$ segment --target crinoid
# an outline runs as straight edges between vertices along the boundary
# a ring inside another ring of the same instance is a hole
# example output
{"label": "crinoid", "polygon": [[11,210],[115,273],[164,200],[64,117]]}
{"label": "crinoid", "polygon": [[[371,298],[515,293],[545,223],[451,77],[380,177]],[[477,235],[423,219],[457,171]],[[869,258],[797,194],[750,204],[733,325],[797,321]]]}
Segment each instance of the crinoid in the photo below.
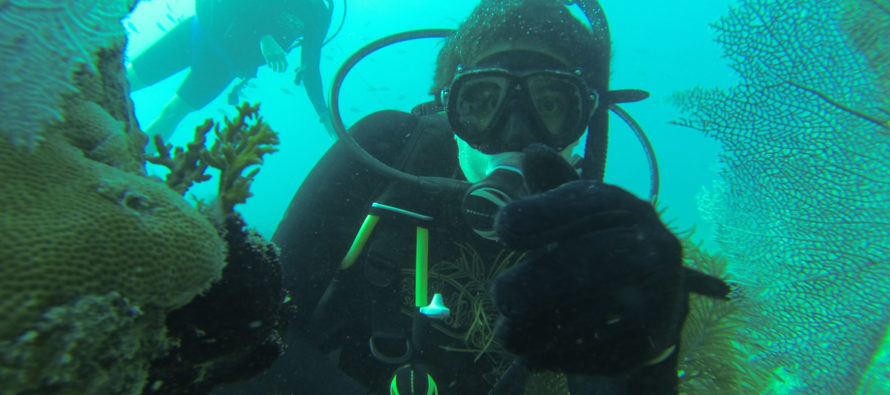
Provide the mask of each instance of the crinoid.
{"label": "crinoid", "polygon": [[[492,283],[499,274],[520,261],[524,255],[515,251],[503,250],[489,262],[483,259],[472,246],[465,244],[455,244],[459,252],[457,259],[446,261],[441,261],[432,265],[430,272],[430,291],[442,294],[452,313],[448,319],[432,322],[433,327],[450,337],[463,343],[463,347],[442,346],[450,351],[473,353],[476,361],[483,357],[488,358],[495,367],[495,374],[503,373],[510,361],[505,351],[494,341],[494,328],[497,312],[489,294]],[[413,278],[413,269],[405,269],[406,278]]]}

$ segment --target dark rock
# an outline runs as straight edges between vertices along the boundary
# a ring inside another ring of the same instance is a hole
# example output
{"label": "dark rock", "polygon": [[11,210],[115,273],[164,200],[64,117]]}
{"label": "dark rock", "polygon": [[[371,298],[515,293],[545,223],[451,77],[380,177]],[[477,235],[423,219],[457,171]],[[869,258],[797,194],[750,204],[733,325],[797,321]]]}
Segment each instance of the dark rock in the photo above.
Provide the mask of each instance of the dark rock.
{"label": "dark rock", "polygon": [[254,231],[246,229],[243,219],[237,214],[227,216],[224,225],[224,237],[228,245],[228,262],[221,279],[205,294],[197,297],[187,305],[167,315],[168,336],[181,342],[165,356],[153,361],[150,370],[151,375],[143,394],[207,394],[218,384],[242,380],[251,377],[271,365],[283,351],[284,343],[281,337],[286,325],[287,310],[292,308],[282,286],[281,271],[277,248]]}

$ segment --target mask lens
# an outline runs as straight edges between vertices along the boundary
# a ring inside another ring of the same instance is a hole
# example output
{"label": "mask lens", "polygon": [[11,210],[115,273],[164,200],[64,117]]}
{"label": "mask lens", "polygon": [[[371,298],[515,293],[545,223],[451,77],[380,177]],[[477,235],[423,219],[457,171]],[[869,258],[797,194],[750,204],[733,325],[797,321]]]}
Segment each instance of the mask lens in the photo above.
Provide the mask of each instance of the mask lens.
{"label": "mask lens", "polygon": [[573,81],[569,77],[556,74],[545,73],[529,76],[526,82],[531,100],[538,118],[550,136],[559,137],[575,138],[576,130],[584,117],[585,97],[579,84]]}
{"label": "mask lens", "polygon": [[449,116],[454,118],[452,123],[456,128],[461,138],[472,144],[483,140],[488,130],[496,119],[510,83],[509,79],[505,76],[500,76],[489,73],[478,73],[461,76],[452,86],[452,92],[449,102]]}

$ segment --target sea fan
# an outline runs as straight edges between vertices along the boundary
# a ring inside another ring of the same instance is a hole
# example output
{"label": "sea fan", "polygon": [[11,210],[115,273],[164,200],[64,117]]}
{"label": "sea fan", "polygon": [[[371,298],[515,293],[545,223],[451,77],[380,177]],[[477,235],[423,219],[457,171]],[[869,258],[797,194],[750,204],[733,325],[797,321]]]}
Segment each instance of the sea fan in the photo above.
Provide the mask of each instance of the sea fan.
{"label": "sea fan", "polygon": [[[851,3],[810,0],[743,0],[715,25],[717,36],[741,81],[729,90],[694,89],[676,97],[687,117],[678,123],[698,129],[723,143],[721,179],[703,198],[700,206],[716,228],[716,237],[730,263],[729,271],[744,293],[744,309],[751,329],[747,341],[764,346],[757,354],[757,364],[785,377],[788,388],[778,390],[811,393],[854,393],[890,322],[890,288],[885,283],[890,274],[890,162],[890,136],[884,112],[889,102],[886,82],[862,46],[851,46],[850,42],[879,43],[847,36],[849,26],[875,26],[865,22],[887,14],[851,12]],[[871,34],[862,37],[887,37]]]}
{"label": "sea fan", "polygon": [[[752,345],[738,340],[743,337],[749,323],[745,318],[742,308],[744,293],[737,288],[731,295],[731,301],[716,299],[694,294],[690,295],[690,311],[684,324],[679,352],[679,366],[680,392],[692,394],[742,393],[750,394],[762,393],[768,386],[773,377],[768,370],[754,363],[751,359],[757,349],[751,349]],[[684,265],[716,277],[727,279],[727,261],[723,256],[709,254],[698,244],[692,242],[693,230],[678,233],[684,248]]]}

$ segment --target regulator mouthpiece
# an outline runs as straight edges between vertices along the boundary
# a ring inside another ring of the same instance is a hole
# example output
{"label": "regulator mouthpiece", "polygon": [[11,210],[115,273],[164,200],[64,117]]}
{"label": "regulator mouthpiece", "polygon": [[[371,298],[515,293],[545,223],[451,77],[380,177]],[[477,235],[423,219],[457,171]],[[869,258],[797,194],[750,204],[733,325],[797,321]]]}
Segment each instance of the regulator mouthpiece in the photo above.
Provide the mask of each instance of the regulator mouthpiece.
{"label": "regulator mouthpiece", "polygon": [[463,199],[462,210],[465,220],[476,233],[485,238],[492,240],[497,240],[497,235],[494,229],[494,221],[499,209],[514,200],[527,196],[529,192],[521,166],[522,154],[516,153],[512,155],[506,156],[504,160],[492,167],[485,178],[471,186],[467,191]]}

